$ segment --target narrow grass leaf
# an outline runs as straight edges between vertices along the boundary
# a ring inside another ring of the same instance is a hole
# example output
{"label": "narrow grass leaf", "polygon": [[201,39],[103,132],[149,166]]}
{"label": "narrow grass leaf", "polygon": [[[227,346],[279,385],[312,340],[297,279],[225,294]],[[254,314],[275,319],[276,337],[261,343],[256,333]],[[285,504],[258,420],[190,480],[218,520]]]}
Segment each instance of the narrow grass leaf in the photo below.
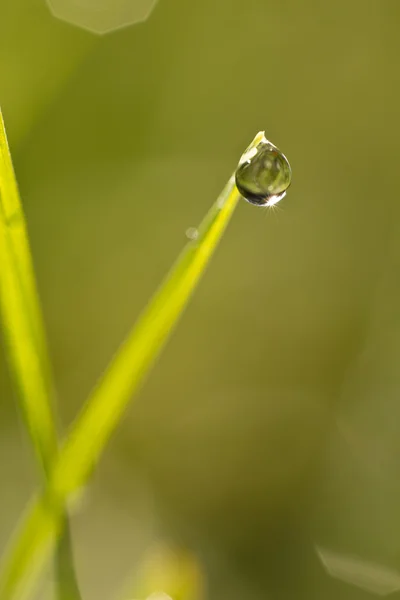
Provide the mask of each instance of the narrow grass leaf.
{"label": "narrow grass leaf", "polygon": [[[0,571],[0,600],[19,600],[40,572],[62,526],[62,508],[70,495],[84,485],[94,465],[98,460],[109,438],[115,429],[131,397],[139,388],[176,324],[208,263],[230,219],[240,196],[232,177],[201,225],[196,238],[188,244],[157,293],[144,311],[138,322],[118,352],[86,403],[65,441],[49,480],[46,495],[33,503],[18,530]],[[42,508],[47,507],[46,517]]]}
{"label": "narrow grass leaf", "polygon": [[[44,474],[44,480],[48,477],[58,452],[57,431],[52,405],[53,386],[44,329],[36,287],[26,225],[15,176],[2,115],[0,110],[0,311],[6,343],[6,352],[21,409],[39,462]],[[68,581],[61,582],[74,591],[73,599],[79,598],[76,581],[74,575],[68,523],[66,523],[65,533],[60,542],[57,566],[68,575]]]}
{"label": "narrow grass leaf", "polygon": [[44,471],[48,473],[57,448],[56,430],[50,402],[52,386],[44,332],[35,282],[25,220],[20,200],[5,131],[3,118],[0,111],[0,296],[0,305],[6,344],[6,353],[18,391],[22,410],[38,457]]}

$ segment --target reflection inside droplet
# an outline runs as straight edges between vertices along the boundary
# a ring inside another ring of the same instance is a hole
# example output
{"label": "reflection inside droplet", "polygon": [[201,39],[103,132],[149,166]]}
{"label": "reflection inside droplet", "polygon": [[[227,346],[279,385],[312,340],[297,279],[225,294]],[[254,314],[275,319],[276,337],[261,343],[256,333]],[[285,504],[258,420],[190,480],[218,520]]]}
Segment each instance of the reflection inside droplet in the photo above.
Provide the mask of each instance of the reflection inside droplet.
{"label": "reflection inside droplet", "polygon": [[248,202],[260,206],[272,206],[278,202],[284,197],[291,182],[291,167],[286,157],[279,149],[266,139],[264,133],[260,132],[241,158],[235,174],[236,185],[240,193]]}

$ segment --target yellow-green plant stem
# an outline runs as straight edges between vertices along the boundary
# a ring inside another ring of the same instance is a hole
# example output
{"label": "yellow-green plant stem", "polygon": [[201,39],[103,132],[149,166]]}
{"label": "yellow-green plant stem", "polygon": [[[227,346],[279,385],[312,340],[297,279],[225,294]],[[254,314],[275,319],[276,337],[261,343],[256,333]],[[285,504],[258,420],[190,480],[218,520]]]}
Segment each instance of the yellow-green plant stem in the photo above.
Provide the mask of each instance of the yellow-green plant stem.
{"label": "yellow-green plant stem", "polygon": [[[26,225],[9,149],[2,115],[0,110],[0,311],[6,344],[6,353],[20,405],[37,457],[43,473],[45,486],[58,452],[58,447],[55,420],[51,404],[53,393],[53,386],[45,336],[32,263]],[[56,564],[70,574],[69,589],[75,588],[75,595],[70,595],[69,600],[80,600],[73,567],[69,534],[64,540],[60,540],[62,547],[62,560],[65,565],[60,565],[60,555]]]}
{"label": "yellow-green plant stem", "polygon": [[11,546],[2,563],[0,573],[0,600],[20,600],[36,581],[63,526],[62,516],[65,505],[72,494],[85,484],[93,467],[98,460],[109,438],[115,429],[131,397],[137,392],[178,321],[226,228],[240,197],[232,177],[200,226],[196,239],[188,243],[181,255],[110,364],[76,420],[61,449],[48,481],[46,493],[34,499],[14,536]]}

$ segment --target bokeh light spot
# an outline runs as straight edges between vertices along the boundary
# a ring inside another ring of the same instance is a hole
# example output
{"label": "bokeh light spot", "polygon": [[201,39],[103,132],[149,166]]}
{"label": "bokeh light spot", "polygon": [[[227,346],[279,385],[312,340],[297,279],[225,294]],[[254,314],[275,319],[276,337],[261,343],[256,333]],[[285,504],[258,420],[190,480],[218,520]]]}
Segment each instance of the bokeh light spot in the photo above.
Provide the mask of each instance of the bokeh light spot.
{"label": "bokeh light spot", "polygon": [[337,553],[317,546],[316,551],[327,573],[333,577],[360,588],[370,593],[382,596],[386,596],[400,590],[400,572],[391,568],[365,560],[360,557]]}
{"label": "bokeh light spot", "polygon": [[47,0],[50,10],[55,17],[69,23],[97,34],[105,34],[130,25],[144,21],[148,18],[156,4],[157,0]]}

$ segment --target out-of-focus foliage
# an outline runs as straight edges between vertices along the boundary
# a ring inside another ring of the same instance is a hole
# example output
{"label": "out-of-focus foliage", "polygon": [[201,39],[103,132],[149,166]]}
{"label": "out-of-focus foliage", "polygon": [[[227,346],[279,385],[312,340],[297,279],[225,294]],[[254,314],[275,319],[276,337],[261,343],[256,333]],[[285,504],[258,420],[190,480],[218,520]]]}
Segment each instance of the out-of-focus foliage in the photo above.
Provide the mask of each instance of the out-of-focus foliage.
{"label": "out-of-focus foliage", "polygon": [[[69,425],[96,378],[182,246],[186,229],[198,222],[251,136],[260,129],[287,154],[293,169],[293,185],[276,215],[244,204],[171,345],[115,437],[74,524],[76,555],[84,592],[97,600],[108,600],[157,534],[181,541],[201,557],[208,581],[208,597],[250,598],[365,598],[368,593],[329,577],[315,553],[315,544],[397,570],[400,559],[399,419],[400,305],[397,160],[400,85],[398,72],[400,7],[394,2],[262,2],[161,0],[146,23],[99,38],[53,18],[43,0],[15,0],[3,9],[0,21],[0,95],[27,215],[56,374],[62,422]],[[36,482],[30,450],[21,431],[5,369],[1,365],[0,537],[5,542]]]}

